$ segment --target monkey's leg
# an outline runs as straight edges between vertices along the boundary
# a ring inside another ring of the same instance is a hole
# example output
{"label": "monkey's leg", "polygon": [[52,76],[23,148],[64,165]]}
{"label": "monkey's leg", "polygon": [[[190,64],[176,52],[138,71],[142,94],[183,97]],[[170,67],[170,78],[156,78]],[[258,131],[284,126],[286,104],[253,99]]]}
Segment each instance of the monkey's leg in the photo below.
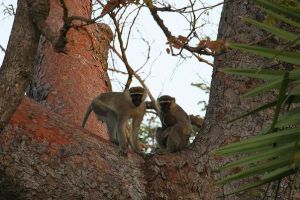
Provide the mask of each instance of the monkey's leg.
{"label": "monkey's leg", "polygon": [[117,136],[120,147],[120,153],[122,156],[126,156],[128,152],[128,146],[125,134],[126,129],[126,125],[127,121],[126,119],[117,119],[118,123],[117,124]]}
{"label": "monkey's leg", "polygon": [[117,117],[114,111],[109,108],[104,104],[99,101],[94,101],[91,106],[95,113],[98,119],[106,123],[108,130],[109,138],[112,143],[118,144],[117,133]]}
{"label": "monkey's leg", "polygon": [[181,150],[185,148],[186,146],[186,140],[184,136],[179,130],[173,129],[172,132],[169,133],[169,136],[167,142],[167,148],[169,152],[176,152]]}
{"label": "monkey's leg", "polygon": [[156,134],[156,140],[158,144],[161,149],[165,149],[166,147],[166,142],[167,138],[166,135],[161,127],[159,127],[158,129],[157,127]]}
{"label": "monkey's leg", "polygon": [[117,117],[115,113],[113,112],[115,111],[109,111],[107,114],[106,124],[109,132],[109,137],[111,142],[117,144],[119,144],[119,141],[117,135]]}

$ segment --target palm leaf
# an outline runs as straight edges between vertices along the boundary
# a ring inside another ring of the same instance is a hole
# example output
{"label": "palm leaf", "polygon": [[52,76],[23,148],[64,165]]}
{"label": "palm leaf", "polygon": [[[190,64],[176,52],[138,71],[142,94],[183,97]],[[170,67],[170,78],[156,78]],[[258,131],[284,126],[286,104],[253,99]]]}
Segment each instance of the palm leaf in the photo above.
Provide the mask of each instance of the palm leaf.
{"label": "palm leaf", "polygon": [[237,120],[245,117],[256,113],[269,108],[276,106],[277,102],[278,101],[275,101],[268,103],[253,110],[248,112],[247,113],[233,119],[228,122],[229,123],[233,122]]}
{"label": "palm leaf", "polygon": [[267,9],[264,10],[268,13],[266,14],[268,14],[284,22],[293,26],[295,26],[295,27],[300,29],[300,23],[292,20],[291,19],[279,14]]}
{"label": "palm leaf", "polygon": [[294,20],[299,22],[300,20],[300,12],[297,10],[290,7],[282,6],[284,5],[279,5],[278,3],[274,3],[270,1],[266,0],[254,0],[254,2],[258,3],[260,5],[265,8],[274,12],[279,13],[282,15],[288,16],[290,18],[294,19]]}
{"label": "palm leaf", "polygon": [[269,159],[279,157],[277,156],[287,155],[291,153],[290,149],[294,146],[295,146],[295,142],[293,139],[293,141],[274,149],[275,148],[270,148],[270,149],[266,151],[262,151],[258,153],[251,156],[246,157],[227,164],[219,168],[219,170],[229,169],[231,168],[238,167],[254,163],[263,161]]}
{"label": "palm leaf", "polygon": [[295,109],[286,113],[287,114],[282,115],[278,120],[278,121],[275,126],[277,128],[285,127],[293,125],[299,125],[300,123],[300,108],[296,108],[298,109]]}
{"label": "palm leaf", "polygon": [[295,44],[300,44],[300,41],[299,36],[293,33],[287,31],[281,30],[283,29],[276,28],[272,26],[262,23],[256,21],[248,18],[245,18],[245,21],[251,24],[256,26],[257,27],[269,32],[283,39],[293,42],[295,42]]}
{"label": "palm leaf", "polygon": [[238,75],[261,79],[268,80],[272,80],[277,79],[283,75],[285,73],[283,72],[274,70],[262,69],[247,69],[229,68],[221,68],[223,69],[219,69],[219,70],[228,74]]}
{"label": "palm leaf", "polygon": [[229,43],[229,47],[236,49],[243,50],[252,53],[269,58],[274,59],[275,59],[293,64],[300,65],[300,58],[299,53],[291,52],[283,50],[278,50],[261,47],[256,46],[252,46],[244,44],[233,43]]}
{"label": "palm leaf", "polygon": [[217,185],[223,184],[227,182],[239,179],[247,178],[249,177],[258,175],[262,173],[269,172],[277,168],[285,166],[290,164],[290,158],[286,156],[284,156],[279,158],[278,158],[253,167],[251,167],[240,172],[232,175],[228,176],[224,179],[216,182]]}
{"label": "palm leaf", "polygon": [[[295,170],[291,169],[288,168],[288,166],[287,166],[280,168],[281,170],[280,172],[276,171],[278,169],[274,170],[279,174],[274,174],[274,175],[268,178],[262,179],[251,184],[246,184],[248,185],[243,186],[232,192],[226,194],[223,196],[226,196],[234,194],[251,189],[268,183],[273,181],[278,180],[282,178],[292,174],[295,173]],[[289,169],[288,171],[287,168]],[[267,174],[269,174],[268,172]]]}
{"label": "palm leaf", "polygon": [[[289,72],[289,79],[292,81],[297,81],[298,80],[299,82],[300,76],[300,69],[295,69]],[[299,55],[300,57],[300,54]]]}
{"label": "palm leaf", "polygon": [[[250,145],[254,145],[260,143],[258,146],[261,144],[264,145],[273,144],[274,142],[281,141],[283,137],[284,138],[288,138],[292,139],[292,140],[300,134],[300,128],[292,128],[294,129],[289,129],[273,132],[275,133],[272,133],[264,135],[258,135],[254,137],[250,138],[246,140],[238,141],[240,142],[231,143],[223,147],[221,147],[213,151],[214,154],[219,155],[223,155],[224,151],[228,151],[235,148],[239,148],[242,147],[247,148],[249,144]],[[238,153],[240,152],[235,152]]]}
{"label": "palm leaf", "polygon": [[269,91],[274,89],[281,85],[282,81],[282,78],[279,78],[275,80],[267,83],[265,83],[261,85],[256,87],[245,94],[241,96],[245,98],[255,96],[263,92]]}

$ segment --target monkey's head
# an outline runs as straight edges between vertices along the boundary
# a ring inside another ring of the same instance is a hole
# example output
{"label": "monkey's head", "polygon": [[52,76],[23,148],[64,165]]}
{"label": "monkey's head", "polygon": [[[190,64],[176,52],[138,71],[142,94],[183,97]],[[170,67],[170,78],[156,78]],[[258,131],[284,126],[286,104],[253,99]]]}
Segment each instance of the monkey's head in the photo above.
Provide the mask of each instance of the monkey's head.
{"label": "monkey's head", "polygon": [[168,95],[164,95],[162,96],[157,99],[160,111],[164,113],[168,113],[172,108],[172,107],[176,105],[176,103],[175,98]]}
{"label": "monkey's head", "polygon": [[145,100],[146,96],[146,92],[144,88],[142,87],[131,87],[129,90],[130,95],[132,103],[137,107],[141,105],[141,103]]}

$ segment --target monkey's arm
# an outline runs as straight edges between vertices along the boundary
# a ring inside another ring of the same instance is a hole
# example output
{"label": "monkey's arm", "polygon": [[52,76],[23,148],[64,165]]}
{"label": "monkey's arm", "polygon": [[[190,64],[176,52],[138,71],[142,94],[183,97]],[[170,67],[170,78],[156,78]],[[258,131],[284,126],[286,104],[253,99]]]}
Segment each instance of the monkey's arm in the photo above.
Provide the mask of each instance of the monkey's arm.
{"label": "monkey's arm", "polygon": [[89,116],[92,110],[92,108],[91,103],[88,107],[85,115],[82,123],[82,127],[84,127]]}

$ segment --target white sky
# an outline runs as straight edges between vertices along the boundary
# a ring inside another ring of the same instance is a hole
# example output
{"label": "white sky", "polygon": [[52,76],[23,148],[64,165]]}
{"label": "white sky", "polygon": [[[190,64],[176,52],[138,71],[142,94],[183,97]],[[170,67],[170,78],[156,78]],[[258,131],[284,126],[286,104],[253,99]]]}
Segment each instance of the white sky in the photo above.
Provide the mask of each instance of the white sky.
{"label": "white sky", "polygon": [[[164,35],[152,18],[148,11],[144,11],[140,16],[144,16],[137,20],[136,26],[144,37],[151,43],[151,50],[150,59],[146,66],[141,71],[140,76],[146,79],[146,83],[154,97],[161,95],[166,94],[176,97],[177,103],[189,114],[199,115],[204,116],[205,112],[199,111],[202,109],[197,104],[199,101],[208,100],[208,94],[206,94],[196,87],[191,86],[191,83],[198,83],[203,79],[210,84],[212,67],[200,62],[193,58],[180,62],[179,57],[173,57],[166,53],[166,39]],[[133,32],[132,39],[130,43],[131,47],[128,50],[128,56],[130,65],[135,69],[139,69],[144,62],[147,47],[141,41],[140,36],[137,32]],[[222,6],[213,9],[204,20],[209,21],[209,25],[204,26],[198,32],[213,39],[217,38],[216,37]],[[11,27],[13,22],[13,18],[3,14],[3,6],[0,4],[0,45],[6,48],[10,33]],[[175,36],[184,35],[186,28],[182,19],[171,14],[163,14],[159,13],[168,27]],[[115,73],[110,73],[113,86],[113,90],[117,91],[121,90],[127,80],[127,76],[123,76]],[[0,3],[16,5],[17,0],[0,0]],[[122,63],[117,61],[114,66],[122,71],[126,71]],[[209,2],[210,6],[220,2],[220,0],[203,0],[203,2]],[[4,52],[0,51],[0,64],[4,57]],[[135,80],[132,85],[140,85]],[[103,22],[109,22],[106,18]],[[208,58],[211,62],[213,58]]]}

